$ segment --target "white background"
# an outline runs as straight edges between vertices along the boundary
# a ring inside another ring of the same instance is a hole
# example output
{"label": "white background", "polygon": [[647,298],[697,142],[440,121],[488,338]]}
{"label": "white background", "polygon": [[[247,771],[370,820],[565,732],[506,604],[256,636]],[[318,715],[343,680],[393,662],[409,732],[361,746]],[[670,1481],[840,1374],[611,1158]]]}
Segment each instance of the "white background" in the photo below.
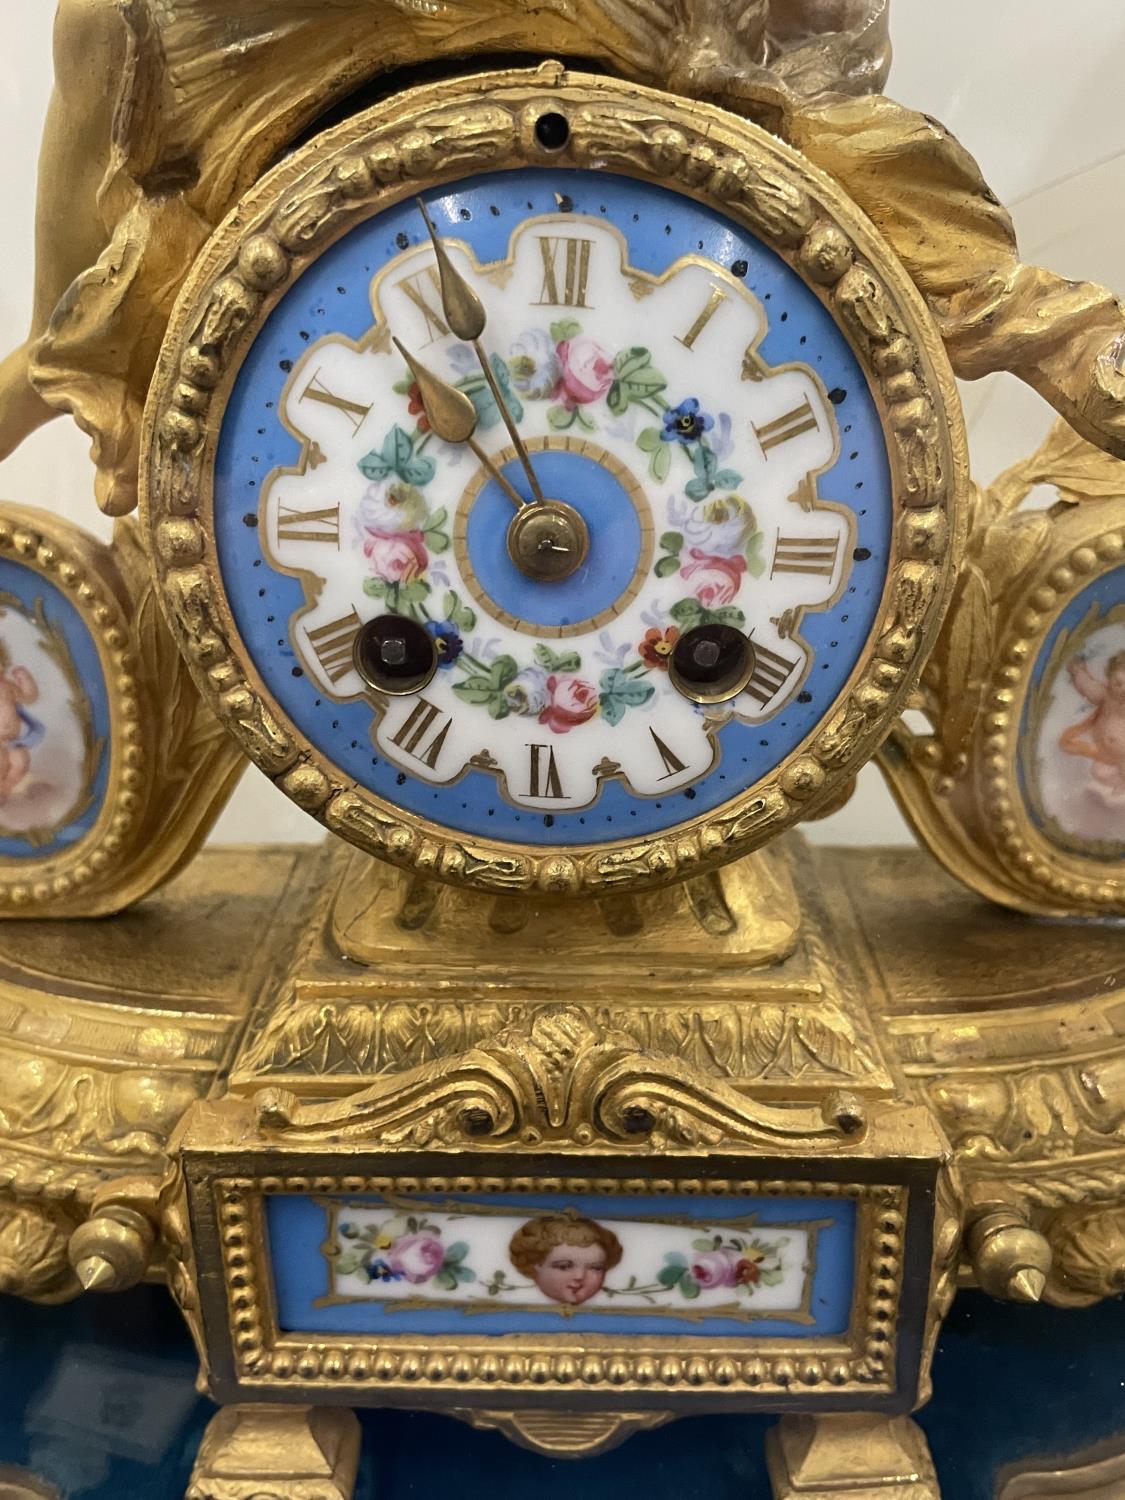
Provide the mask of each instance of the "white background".
{"label": "white background", "polygon": [[[1125,6],[1114,0],[980,0],[893,0],[892,27],[896,56],[888,93],[944,122],[978,158],[992,187],[1014,214],[1025,259],[1045,262],[1063,274],[1102,281],[1125,291],[1125,110],[1121,103],[1121,79],[1125,72]],[[51,82],[50,42],[53,8],[49,0],[5,0],[0,16],[0,141],[0,345],[5,351],[23,338],[30,315],[36,158]],[[56,511],[104,535],[109,528],[95,508],[85,438],[64,417],[36,434],[0,468],[0,497]],[[1039,399],[1003,376],[964,389],[976,477],[984,482],[1039,443],[1051,415]],[[229,841],[320,839],[322,830],[251,769],[219,826],[217,837]],[[863,843],[909,838],[875,770],[866,769],[856,796],[843,812],[811,829],[814,838]]]}

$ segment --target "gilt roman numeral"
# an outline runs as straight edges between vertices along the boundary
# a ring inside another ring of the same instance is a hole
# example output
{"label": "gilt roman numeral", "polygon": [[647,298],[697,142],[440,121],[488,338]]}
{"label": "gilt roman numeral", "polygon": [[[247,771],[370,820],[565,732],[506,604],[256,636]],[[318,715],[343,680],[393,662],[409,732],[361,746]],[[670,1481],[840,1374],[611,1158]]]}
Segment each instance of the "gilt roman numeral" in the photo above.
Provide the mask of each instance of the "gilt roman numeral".
{"label": "gilt roman numeral", "polygon": [[811,538],[782,537],[779,532],[776,542],[770,578],[782,573],[816,575],[831,578],[835,571],[840,545],[839,536]]}
{"label": "gilt roman numeral", "polygon": [[773,699],[798,665],[798,660],[787,658],[753,642],[754,662],[753,673],[744,690],[764,707]]}
{"label": "gilt roman numeral", "polygon": [[670,779],[684,771],[687,767],[650,726],[650,733],[651,737],[664,765],[666,774],[660,780]]}
{"label": "gilt roman numeral", "polygon": [[593,246],[593,242],[587,239],[539,236],[539,241],[543,264],[543,284],[538,305],[589,308],[586,299]]}
{"label": "gilt roman numeral", "polygon": [[442,717],[441,711],[426,699],[420,698],[391,742],[405,752],[432,769],[436,769],[439,759],[453,722],[452,718],[447,716],[440,728],[436,728]]}
{"label": "gilt roman numeral", "polygon": [[349,421],[352,427],[353,435],[357,434],[364,421],[371,411],[372,407],[337,395],[324,385],[318,371],[312,378],[300,397],[299,401],[315,401],[340,411]]}
{"label": "gilt roman numeral", "polygon": [[807,398],[800,406],[778,418],[760,427],[754,424],[754,430],[766,458],[771,450],[818,428],[817,418]]}
{"label": "gilt roman numeral", "polygon": [[338,546],[340,534],[340,506],[302,511],[283,504],[279,506],[278,527],[278,543],[328,542]]}
{"label": "gilt roman numeral", "polygon": [[677,341],[689,350],[693,350],[696,342],[719,309],[728,300],[726,291],[718,286],[712,286],[709,299],[686,334],[682,336],[677,336]]}
{"label": "gilt roman numeral", "polygon": [[353,650],[355,638],[362,624],[354,606],[348,615],[307,632],[308,639],[326,676],[334,685],[354,669]]}
{"label": "gilt roman numeral", "polygon": [[553,747],[530,743],[529,778],[529,796],[535,798],[563,798],[564,794],[558,770]]}
{"label": "gilt roman numeral", "polygon": [[448,337],[450,330],[441,313],[441,285],[440,276],[436,266],[432,266],[394,283],[424,315],[429,335],[427,345],[439,338]]}

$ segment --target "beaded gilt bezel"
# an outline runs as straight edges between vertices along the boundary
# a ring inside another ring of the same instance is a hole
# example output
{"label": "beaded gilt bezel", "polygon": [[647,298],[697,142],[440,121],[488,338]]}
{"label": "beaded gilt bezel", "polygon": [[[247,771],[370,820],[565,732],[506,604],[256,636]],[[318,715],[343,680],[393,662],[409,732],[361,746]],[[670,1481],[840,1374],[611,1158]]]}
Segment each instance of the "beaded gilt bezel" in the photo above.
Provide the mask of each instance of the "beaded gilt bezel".
{"label": "beaded gilt bezel", "polygon": [[[830,801],[869,758],[904,702],[936,634],[951,586],[965,487],[964,436],[956,390],[939,337],[911,281],[871,225],[827,178],[763,130],[715,108],[549,63],[538,70],[503,72],[421,88],[378,106],[298,152],[250,192],[205,249],[173,315],[147,408],[141,474],[143,507],[168,617],[201,689],[246,753],[297,803],[356,846],[420,873],[488,891],[576,894],[648,886],[694,874],[750,852]],[[845,334],[870,386],[886,436],[893,483],[893,530],[886,587],[865,655],[818,726],[772,773],[720,808],[647,839],[543,849],[456,834],[358,787],[288,721],[266,691],[234,624],[217,565],[212,517],[214,463],[223,416],[239,367],[271,311],[311,261],[358,224],[407,197],[473,174],[530,165],[602,168],[672,188],[727,215],[757,235],[814,290]],[[541,145],[534,127],[544,113],[564,113],[571,130],[562,152]]]}

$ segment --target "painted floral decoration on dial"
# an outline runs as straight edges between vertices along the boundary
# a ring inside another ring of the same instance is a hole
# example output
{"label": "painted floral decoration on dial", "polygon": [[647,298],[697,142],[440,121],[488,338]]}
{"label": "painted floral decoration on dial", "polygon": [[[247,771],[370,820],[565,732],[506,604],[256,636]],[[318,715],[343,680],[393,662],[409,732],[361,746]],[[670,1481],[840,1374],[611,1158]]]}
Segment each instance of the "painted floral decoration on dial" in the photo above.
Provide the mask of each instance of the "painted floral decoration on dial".
{"label": "painted floral decoration on dial", "polygon": [[[590,808],[612,780],[642,799],[688,790],[718,768],[725,725],[768,726],[795,706],[819,662],[805,622],[840,603],[859,556],[854,505],[818,493],[818,481],[841,457],[835,402],[816,368],[821,352],[770,364],[762,347],[771,329],[764,300],[749,287],[746,262],[687,250],[648,271],[619,202],[601,218],[563,208],[525,213],[508,234],[506,254],[490,260],[457,231],[465,221],[454,194],[430,202],[432,232],[398,233],[396,250],[370,280],[374,322],[360,338],[333,331],[313,340],[287,373],[279,414],[301,445],[300,461],[266,476],[256,521],[270,565],[301,580],[304,604],[288,621],[296,661],[330,702],[370,701],[374,749],[412,779],[448,786],[475,769],[493,774],[508,805],[556,813]],[[390,615],[422,626],[436,645],[437,671],[417,690],[394,696],[357,671],[356,643],[366,623]],[[743,675],[726,695],[685,692],[676,647],[703,627],[725,628],[746,643]],[[877,575],[853,627],[856,638],[883,584]],[[600,197],[628,199],[640,189],[601,182]],[[843,663],[823,657],[835,684]]]}

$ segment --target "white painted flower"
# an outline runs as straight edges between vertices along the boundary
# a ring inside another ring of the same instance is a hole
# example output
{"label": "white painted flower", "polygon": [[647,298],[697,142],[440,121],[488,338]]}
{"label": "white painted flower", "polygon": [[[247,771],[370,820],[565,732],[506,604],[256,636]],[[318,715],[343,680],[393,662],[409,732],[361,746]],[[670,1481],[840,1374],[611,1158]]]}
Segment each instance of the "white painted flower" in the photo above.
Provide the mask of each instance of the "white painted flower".
{"label": "white painted flower", "polygon": [[687,546],[713,557],[734,557],[743,553],[748,541],[757,528],[753,510],[738,494],[728,494],[710,500],[694,509],[684,522],[684,533]]}
{"label": "white painted flower", "polygon": [[369,485],[360,503],[358,518],[360,530],[387,534],[419,530],[427,519],[428,509],[425,498],[417,488],[396,480],[382,481]]}
{"label": "white painted flower", "polygon": [[513,344],[511,358],[509,362],[514,384],[521,393],[532,399],[546,399],[555,394],[563,375],[563,370],[556,343],[544,329],[527,329]]}
{"label": "white painted flower", "polygon": [[548,688],[548,672],[537,666],[529,666],[520,672],[504,691],[505,699],[511,712],[521,716],[539,715],[547,706],[550,695]]}

